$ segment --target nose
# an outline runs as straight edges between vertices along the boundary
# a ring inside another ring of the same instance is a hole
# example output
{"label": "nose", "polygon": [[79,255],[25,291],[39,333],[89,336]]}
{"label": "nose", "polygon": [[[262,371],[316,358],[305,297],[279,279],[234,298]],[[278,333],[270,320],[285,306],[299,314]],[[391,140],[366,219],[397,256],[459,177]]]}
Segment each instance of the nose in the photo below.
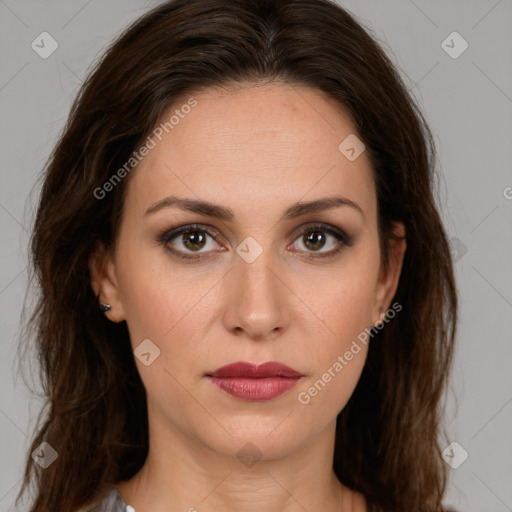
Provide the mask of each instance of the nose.
{"label": "nose", "polygon": [[238,336],[245,336],[253,340],[262,340],[273,339],[280,335],[286,329],[289,319],[289,304],[291,292],[285,283],[284,269],[270,249],[265,249],[254,261],[249,262],[236,254],[232,269],[225,278],[224,285],[224,307],[223,320],[226,330]]}

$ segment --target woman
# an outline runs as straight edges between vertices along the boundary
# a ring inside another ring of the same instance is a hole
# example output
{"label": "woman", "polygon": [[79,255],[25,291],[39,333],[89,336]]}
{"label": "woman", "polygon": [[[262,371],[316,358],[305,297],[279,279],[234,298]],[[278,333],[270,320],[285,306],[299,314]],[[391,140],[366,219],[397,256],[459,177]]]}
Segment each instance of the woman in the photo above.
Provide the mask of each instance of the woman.
{"label": "woman", "polygon": [[457,297],[448,240],[435,203],[434,144],[426,123],[383,50],[349,13],[328,0],[177,0],[164,3],[139,19],[112,45],[82,87],[64,131],[47,165],[30,249],[41,294],[29,325],[34,328],[49,408],[38,428],[27,460],[23,492],[34,477],[37,491],[30,511],[301,511],[441,511],[447,471],[441,457],[441,402],[449,374],[457,319]]}

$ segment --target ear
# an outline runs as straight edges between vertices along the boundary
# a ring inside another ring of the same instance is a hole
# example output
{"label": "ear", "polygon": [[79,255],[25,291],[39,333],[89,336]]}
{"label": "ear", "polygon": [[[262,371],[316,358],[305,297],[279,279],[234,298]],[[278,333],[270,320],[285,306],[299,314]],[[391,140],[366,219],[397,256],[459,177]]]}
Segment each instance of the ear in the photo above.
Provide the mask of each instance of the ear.
{"label": "ear", "polygon": [[98,309],[100,303],[107,303],[111,305],[111,309],[104,313],[110,320],[117,323],[125,320],[124,312],[120,298],[113,256],[111,251],[105,249],[104,244],[98,244],[96,249],[91,255],[89,259],[89,266],[91,278],[91,286],[95,295],[98,299]]}
{"label": "ear", "polygon": [[372,316],[374,325],[382,322],[383,315],[389,308],[397,289],[402,267],[404,255],[406,250],[406,232],[403,222],[393,222],[392,231],[398,239],[390,238],[389,242],[390,248],[390,254],[388,269],[384,269],[382,264],[378,281],[376,285],[374,306]]}

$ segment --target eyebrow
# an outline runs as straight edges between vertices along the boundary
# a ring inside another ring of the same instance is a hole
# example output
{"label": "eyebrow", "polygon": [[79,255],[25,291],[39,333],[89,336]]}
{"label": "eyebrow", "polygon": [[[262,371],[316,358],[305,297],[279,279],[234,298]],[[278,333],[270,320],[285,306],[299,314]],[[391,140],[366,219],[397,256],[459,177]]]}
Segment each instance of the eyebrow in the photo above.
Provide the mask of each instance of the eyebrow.
{"label": "eyebrow", "polygon": [[[176,207],[184,211],[191,212],[225,221],[233,221],[235,217],[233,210],[223,206],[206,201],[168,196],[149,207],[144,216],[151,214],[168,207]],[[307,202],[297,202],[288,207],[281,217],[280,221],[293,219],[308,214],[316,213],[337,207],[348,206],[358,211],[364,219],[365,215],[361,207],[355,202],[347,198],[339,196],[321,198]]]}

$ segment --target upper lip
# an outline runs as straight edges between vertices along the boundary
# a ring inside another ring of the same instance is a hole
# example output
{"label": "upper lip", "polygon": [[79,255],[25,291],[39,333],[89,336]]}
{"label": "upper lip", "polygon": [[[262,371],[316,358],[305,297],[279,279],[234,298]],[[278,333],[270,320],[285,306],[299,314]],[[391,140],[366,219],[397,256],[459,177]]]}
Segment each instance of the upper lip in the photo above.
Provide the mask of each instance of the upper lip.
{"label": "upper lip", "polygon": [[208,376],[220,378],[240,377],[247,378],[260,378],[279,377],[298,378],[304,375],[281,363],[272,361],[259,364],[255,364],[242,361],[222,366],[212,373],[208,374]]}

